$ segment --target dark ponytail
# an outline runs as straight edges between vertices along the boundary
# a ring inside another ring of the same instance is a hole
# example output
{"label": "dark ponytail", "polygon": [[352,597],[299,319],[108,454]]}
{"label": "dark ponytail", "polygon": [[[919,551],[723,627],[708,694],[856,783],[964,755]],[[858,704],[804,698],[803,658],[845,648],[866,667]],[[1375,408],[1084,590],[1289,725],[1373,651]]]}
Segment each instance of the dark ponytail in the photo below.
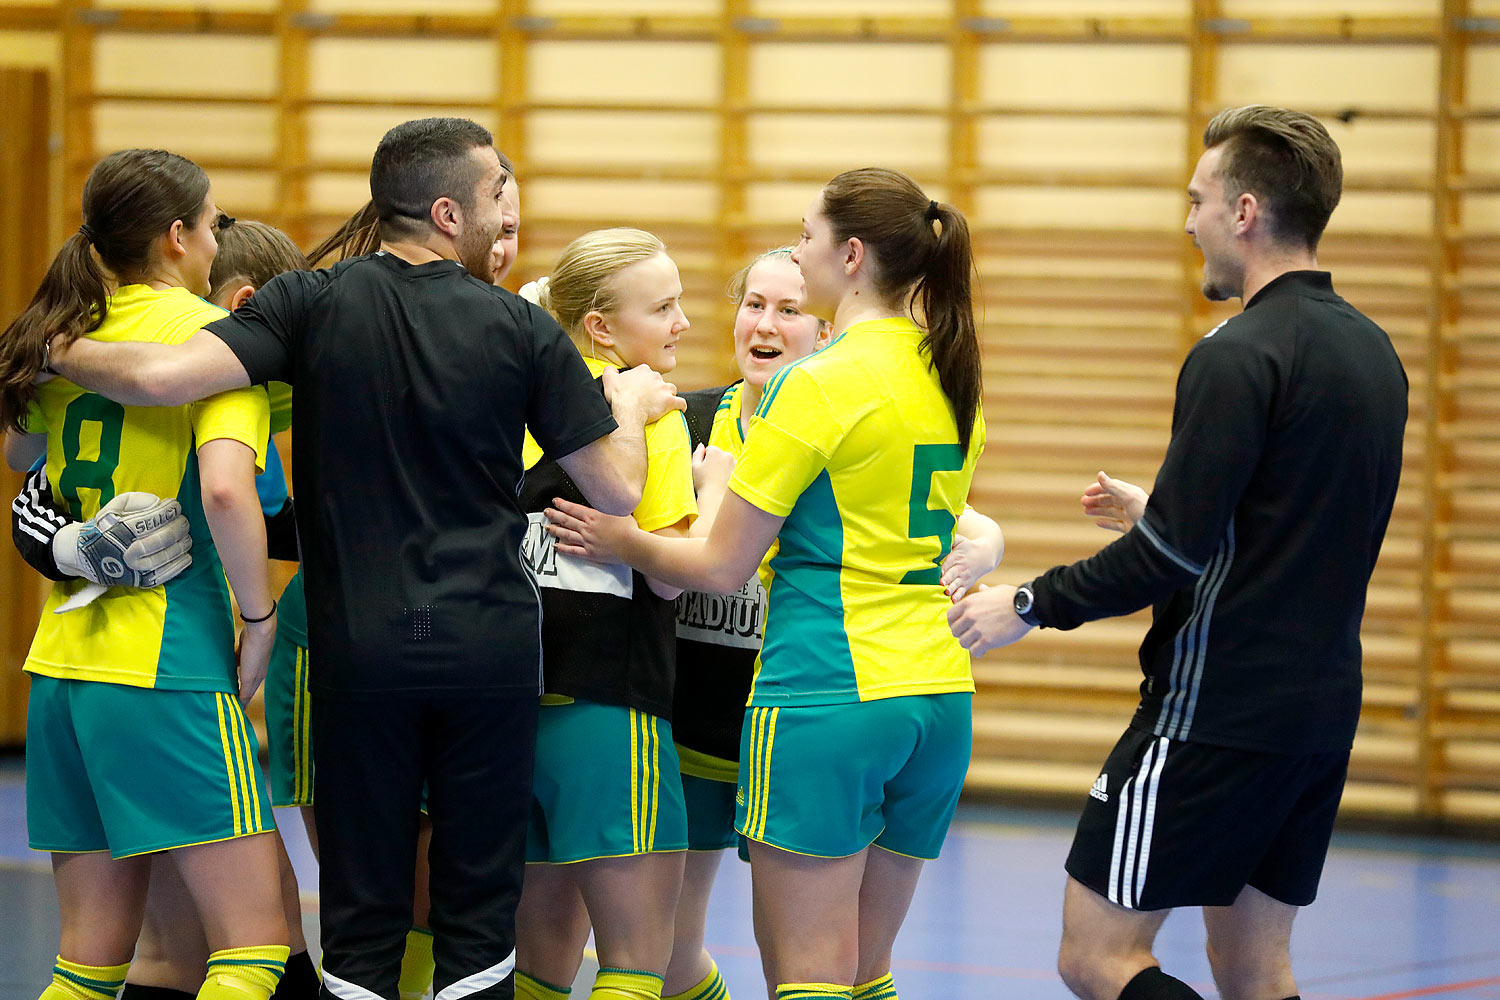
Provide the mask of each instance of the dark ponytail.
{"label": "dark ponytail", "polygon": [[308,264],[315,267],[327,260],[335,262],[372,253],[379,248],[381,242],[379,214],[372,199],[358,210],[333,233],[312,249],[307,256]]}
{"label": "dark ponytail", "polygon": [[[315,267],[327,261],[335,262],[372,253],[379,249],[382,239],[380,230],[381,216],[373,197],[333,233],[313,248],[307,256],[309,265]],[[514,174],[513,163],[502,153],[496,151],[501,165],[507,176],[507,183]],[[434,119],[435,123],[459,120]]]}
{"label": "dark ponytail", "polygon": [[917,309],[927,330],[921,346],[954,410],[960,445],[967,452],[982,398],[982,364],[973,308],[972,280],[974,265],[969,229],[964,215],[952,206],[931,201],[912,179],[897,171],[880,168],[864,168],[839,174],[822,191],[822,210],[837,241],[859,238],[873,261],[876,290],[887,299],[908,302]]}
{"label": "dark ponytail", "polygon": [[106,316],[111,287],[142,281],[149,277],[154,242],[180,219],[188,228],[198,225],[210,188],[207,176],[194,162],[163,150],[129,149],[110,154],[95,166],[84,185],[82,203],[83,226],[59,250],[27,308],[0,334],[0,426],[25,430],[28,409],[36,398],[35,376],[42,370],[47,342],[55,337],[65,344],[99,328]]}

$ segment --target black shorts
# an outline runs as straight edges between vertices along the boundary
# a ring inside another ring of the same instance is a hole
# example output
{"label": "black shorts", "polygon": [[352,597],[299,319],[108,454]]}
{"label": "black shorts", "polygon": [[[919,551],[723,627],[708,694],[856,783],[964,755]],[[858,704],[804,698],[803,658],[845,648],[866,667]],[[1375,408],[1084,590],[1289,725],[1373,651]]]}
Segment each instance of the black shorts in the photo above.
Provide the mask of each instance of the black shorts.
{"label": "black shorts", "polygon": [[1181,906],[1228,906],[1247,884],[1288,905],[1305,906],[1315,897],[1347,771],[1349,752],[1281,755],[1166,739],[1131,727],[1110,754],[1084,808],[1065,867],[1073,878],[1122,907],[1158,911]]}

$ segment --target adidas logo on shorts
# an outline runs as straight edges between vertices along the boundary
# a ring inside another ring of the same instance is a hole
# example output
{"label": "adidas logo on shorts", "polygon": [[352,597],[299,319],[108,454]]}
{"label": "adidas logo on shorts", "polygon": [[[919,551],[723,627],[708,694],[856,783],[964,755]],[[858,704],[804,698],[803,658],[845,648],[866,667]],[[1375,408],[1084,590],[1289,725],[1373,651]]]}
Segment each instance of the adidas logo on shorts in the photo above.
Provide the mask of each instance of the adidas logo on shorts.
{"label": "adidas logo on shorts", "polygon": [[1107,774],[1100,774],[1093,784],[1090,791],[1090,796],[1102,802],[1108,802],[1109,798],[1107,788]]}

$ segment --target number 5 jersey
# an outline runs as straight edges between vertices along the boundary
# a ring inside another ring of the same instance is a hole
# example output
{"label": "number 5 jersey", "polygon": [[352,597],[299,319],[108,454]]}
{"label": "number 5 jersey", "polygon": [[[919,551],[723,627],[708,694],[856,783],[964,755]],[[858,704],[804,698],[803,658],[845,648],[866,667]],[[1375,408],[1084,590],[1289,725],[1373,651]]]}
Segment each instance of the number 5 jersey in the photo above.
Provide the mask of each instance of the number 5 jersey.
{"label": "number 5 jersey", "polygon": [[785,517],[772,570],[765,635],[750,700],[752,706],[835,704],[910,695],[974,691],[969,657],[949,631],[945,613],[951,605],[939,581],[941,560],[950,552],[956,519],[964,508],[985,436],[982,414],[977,416],[966,453],[960,446],[952,407],[921,349],[922,331],[909,319],[895,318],[856,323],[822,350],[785,367],[766,384],[729,489],[763,511]]}

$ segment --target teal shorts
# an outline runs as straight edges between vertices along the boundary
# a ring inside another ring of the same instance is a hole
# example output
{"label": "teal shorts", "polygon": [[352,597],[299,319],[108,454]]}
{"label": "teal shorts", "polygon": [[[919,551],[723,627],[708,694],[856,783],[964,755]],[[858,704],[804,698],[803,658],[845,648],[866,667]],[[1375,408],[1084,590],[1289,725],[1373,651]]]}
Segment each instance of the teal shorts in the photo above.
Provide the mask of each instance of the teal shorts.
{"label": "teal shorts", "polygon": [[683,774],[681,779],[686,806],[688,835],[688,849],[694,851],[717,851],[737,846],[739,838],[735,828],[735,809],[736,783]]}
{"label": "teal shorts", "polygon": [[686,850],[687,822],[678,759],[668,721],[625,707],[577,701],[564,705],[543,705],[539,716],[531,816],[528,831],[527,862],[567,863],[601,858]]}
{"label": "teal shorts", "polygon": [[265,684],[265,712],[271,785],[271,801],[277,807],[313,805],[313,762],[311,746],[311,719],[308,680],[308,650],[282,631],[278,631]]}
{"label": "teal shorts", "polygon": [[26,788],[29,843],[34,850],[65,853],[106,852],[118,858],[226,840],[274,830],[274,820],[259,762],[257,741],[235,694],[147,689],[107,683],[32,675],[27,719]]}
{"label": "teal shorts", "polygon": [[972,696],[969,692],[897,697],[866,702],[816,706],[751,707],[742,730],[739,779],[736,795],[736,829],[749,839],[810,856],[844,858],[873,845],[924,861],[938,856],[957,803],[970,760],[972,736]]}

